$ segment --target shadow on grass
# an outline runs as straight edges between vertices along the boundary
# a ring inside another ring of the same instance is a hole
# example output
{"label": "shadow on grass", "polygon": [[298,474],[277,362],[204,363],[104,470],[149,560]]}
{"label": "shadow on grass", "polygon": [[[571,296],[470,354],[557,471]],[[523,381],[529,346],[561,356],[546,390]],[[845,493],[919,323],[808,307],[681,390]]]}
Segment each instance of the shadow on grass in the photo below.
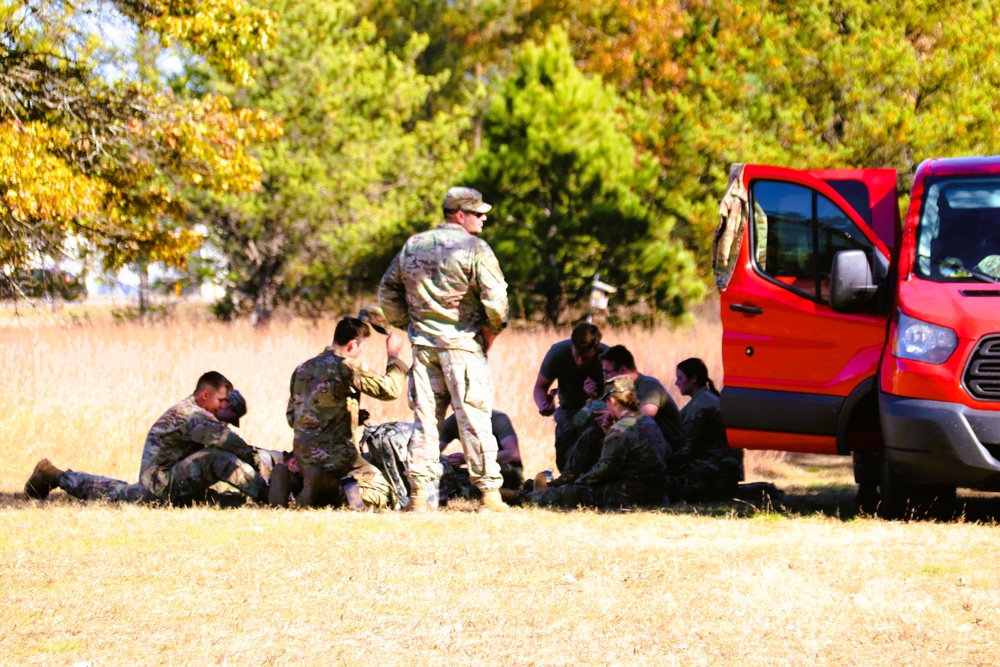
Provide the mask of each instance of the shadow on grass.
{"label": "shadow on grass", "polygon": [[[679,503],[651,509],[667,514],[746,518],[768,516],[793,518],[811,516],[823,516],[847,521],[859,518],[873,518],[858,513],[855,501],[858,487],[853,484],[832,483],[824,485],[773,487],[775,494],[763,487],[774,485],[750,485],[753,491],[739,494],[744,497],[730,502],[710,503]],[[959,491],[955,521],[993,524],[1000,523],[1000,494]],[[63,493],[54,492],[44,501],[30,499],[20,492],[0,492],[0,509],[24,510],[38,508],[85,504]],[[475,510],[476,504],[459,501],[440,511],[457,514]],[[228,505],[216,502],[214,506],[224,509]],[[571,513],[576,510],[547,509]],[[108,506],[103,501],[95,505]],[[615,513],[613,509],[605,513]]]}

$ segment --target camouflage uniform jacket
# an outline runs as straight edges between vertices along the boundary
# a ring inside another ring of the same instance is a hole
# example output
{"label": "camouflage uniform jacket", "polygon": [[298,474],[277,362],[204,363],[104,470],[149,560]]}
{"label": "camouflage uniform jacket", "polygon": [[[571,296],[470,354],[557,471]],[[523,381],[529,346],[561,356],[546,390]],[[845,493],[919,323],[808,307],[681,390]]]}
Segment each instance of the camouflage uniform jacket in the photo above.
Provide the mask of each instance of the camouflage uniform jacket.
{"label": "camouflage uniform jacket", "polygon": [[689,402],[680,410],[680,416],[685,435],[684,447],[672,453],[667,458],[668,465],[672,467],[697,460],[721,461],[728,458],[734,458],[738,455],[729,447],[724,426],[722,421],[720,398],[706,387],[694,394]]}
{"label": "camouflage uniform jacket", "polygon": [[629,502],[642,502],[648,500],[660,500],[665,489],[666,467],[664,461],[669,449],[661,430],[653,419],[645,415],[632,413],[622,417],[610,428],[605,436],[600,457],[597,463],[577,481],[582,485],[615,485],[621,488],[623,499]]}
{"label": "camouflage uniform jacket", "polygon": [[482,346],[476,335],[484,325],[496,335],[506,326],[508,316],[507,285],[492,249],[487,243],[455,223],[444,223],[436,228],[410,237],[383,276],[379,289],[379,301],[391,325],[408,328],[411,344],[429,347],[480,351]]}
{"label": "camouflage uniform jacket", "polygon": [[358,417],[361,393],[383,400],[394,400],[401,392],[405,384],[408,369],[405,363],[395,358],[389,359],[385,375],[370,370],[363,362],[338,356],[329,346],[319,355],[301,364],[293,373],[290,384],[290,395],[286,411],[287,421],[294,430],[294,447],[301,464],[320,463],[316,456],[342,461],[343,475],[349,474],[352,469],[364,465],[357,448],[360,436]]}
{"label": "camouflage uniform jacket", "polygon": [[170,408],[156,420],[148,433],[143,450],[140,474],[140,482],[152,495],[161,500],[168,500],[172,468],[183,459],[200,450],[211,447],[226,451],[257,467],[255,450],[225,424],[217,420],[214,415],[198,406],[193,394]]}

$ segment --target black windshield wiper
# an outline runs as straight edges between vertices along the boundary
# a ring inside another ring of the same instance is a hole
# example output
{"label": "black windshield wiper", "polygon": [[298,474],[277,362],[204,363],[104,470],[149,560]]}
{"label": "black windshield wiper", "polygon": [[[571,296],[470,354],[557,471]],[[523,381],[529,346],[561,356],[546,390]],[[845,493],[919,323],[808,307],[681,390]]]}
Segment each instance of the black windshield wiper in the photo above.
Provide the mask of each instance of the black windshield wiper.
{"label": "black windshield wiper", "polygon": [[924,255],[917,255],[918,259],[926,259],[934,265],[963,272],[969,276],[983,282],[994,283],[1000,283],[1000,278],[995,277],[979,271],[965,267],[960,259],[943,259],[935,258]]}

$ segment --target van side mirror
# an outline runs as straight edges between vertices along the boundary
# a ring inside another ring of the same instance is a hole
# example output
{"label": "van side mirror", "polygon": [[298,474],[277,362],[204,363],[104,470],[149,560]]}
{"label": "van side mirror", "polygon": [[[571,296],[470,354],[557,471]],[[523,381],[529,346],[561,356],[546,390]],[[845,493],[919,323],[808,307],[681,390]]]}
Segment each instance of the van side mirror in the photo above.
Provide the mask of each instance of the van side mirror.
{"label": "van side mirror", "polygon": [[867,254],[862,250],[844,250],[834,254],[831,272],[830,297],[831,308],[836,312],[850,313],[863,311],[877,292],[878,286],[873,282],[872,271]]}

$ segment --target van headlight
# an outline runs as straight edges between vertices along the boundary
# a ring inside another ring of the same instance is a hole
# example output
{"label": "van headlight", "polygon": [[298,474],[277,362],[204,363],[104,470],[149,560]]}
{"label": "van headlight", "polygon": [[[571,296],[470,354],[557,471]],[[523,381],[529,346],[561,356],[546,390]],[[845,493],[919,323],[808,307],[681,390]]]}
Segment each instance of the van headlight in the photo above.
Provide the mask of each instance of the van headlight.
{"label": "van headlight", "polygon": [[935,364],[940,364],[945,362],[956,348],[958,341],[956,333],[951,329],[922,321],[899,312],[897,331],[893,351],[896,357]]}

